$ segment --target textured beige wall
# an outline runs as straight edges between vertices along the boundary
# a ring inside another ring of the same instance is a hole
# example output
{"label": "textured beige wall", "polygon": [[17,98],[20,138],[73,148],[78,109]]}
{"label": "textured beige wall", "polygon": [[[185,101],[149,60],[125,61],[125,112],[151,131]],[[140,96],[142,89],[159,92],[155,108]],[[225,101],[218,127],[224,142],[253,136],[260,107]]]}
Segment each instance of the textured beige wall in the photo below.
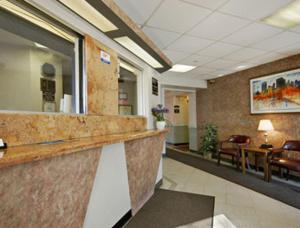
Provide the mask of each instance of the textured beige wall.
{"label": "textured beige wall", "polygon": [[[118,78],[117,74],[118,70],[118,58],[116,52],[108,48],[104,45],[89,36],[85,36],[85,44],[87,67],[88,101],[88,114],[113,115],[118,115]],[[101,49],[111,55],[110,56],[111,63],[109,64],[103,63],[100,58],[100,53]]]}
{"label": "textured beige wall", "polygon": [[233,134],[243,134],[251,136],[254,145],[259,145],[263,143],[263,133],[257,131],[259,120],[264,119],[270,119],[272,122],[275,130],[269,134],[269,142],[276,146],[280,146],[286,139],[296,139],[300,140],[300,130],[299,126],[300,122],[300,113],[280,114],[260,114],[250,115],[250,91],[249,80],[253,78],[298,68],[300,68],[300,55],[296,55],[290,57],[272,62],[216,79],[215,84],[208,84],[208,89],[201,89],[197,90],[197,122],[199,127],[199,135],[203,134],[202,133],[201,127],[204,123],[209,122],[218,126],[219,138],[224,139]]}

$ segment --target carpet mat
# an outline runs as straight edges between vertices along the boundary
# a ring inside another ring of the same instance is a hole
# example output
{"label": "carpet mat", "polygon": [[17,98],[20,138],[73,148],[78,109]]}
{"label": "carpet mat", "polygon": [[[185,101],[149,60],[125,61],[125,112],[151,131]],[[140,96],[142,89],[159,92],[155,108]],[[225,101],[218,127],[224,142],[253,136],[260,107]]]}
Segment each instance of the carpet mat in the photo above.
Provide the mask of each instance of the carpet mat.
{"label": "carpet mat", "polygon": [[266,182],[259,176],[254,174],[248,173],[245,175],[233,168],[226,166],[218,165],[214,162],[206,160],[205,159],[180,152],[167,148],[167,157],[168,157],[193,167],[204,171],[232,182],[253,190],[294,207],[300,209],[300,188],[295,186],[290,185],[274,180],[270,182]]}
{"label": "carpet mat", "polygon": [[172,191],[160,189],[156,189],[154,194],[146,204],[142,208],[129,222],[125,227],[128,228],[173,228],[178,227],[182,228],[195,227],[211,228],[213,225],[214,201],[214,197],[196,194],[181,192]]}

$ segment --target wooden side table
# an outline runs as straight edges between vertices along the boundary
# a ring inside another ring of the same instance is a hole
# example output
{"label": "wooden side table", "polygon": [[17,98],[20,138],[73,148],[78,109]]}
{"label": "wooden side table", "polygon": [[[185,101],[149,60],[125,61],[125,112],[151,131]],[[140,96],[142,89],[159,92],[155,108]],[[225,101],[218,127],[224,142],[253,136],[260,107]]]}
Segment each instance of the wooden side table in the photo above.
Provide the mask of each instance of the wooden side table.
{"label": "wooden side table", "polygon": [[[267,181],[269,180],[269,168],[268,159],[270,152],[271,154],[271,149],[265,149],[254,147],[243,147],[241,151],[242,153],[242,171],[244,175],[246,173],[245,160],[245,154],[246,152],[250,153],[254,153],[256,157],[255,159],[258,159],[257,158],[257,156],[263,156],[264,160],[264,180]],[[256,160],[256,164],[255,164],[257,167],[257,160]]]}

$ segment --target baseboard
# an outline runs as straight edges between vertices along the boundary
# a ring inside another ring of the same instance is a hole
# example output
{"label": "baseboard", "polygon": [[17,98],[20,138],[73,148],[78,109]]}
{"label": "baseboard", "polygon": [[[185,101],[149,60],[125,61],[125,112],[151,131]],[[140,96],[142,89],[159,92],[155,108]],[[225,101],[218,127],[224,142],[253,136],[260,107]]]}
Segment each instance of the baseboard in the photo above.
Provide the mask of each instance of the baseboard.
{"label": "baseboard", "polygon": [[124,226],[132,217],[132,211],[130,210],[111,228],[119,228]]}

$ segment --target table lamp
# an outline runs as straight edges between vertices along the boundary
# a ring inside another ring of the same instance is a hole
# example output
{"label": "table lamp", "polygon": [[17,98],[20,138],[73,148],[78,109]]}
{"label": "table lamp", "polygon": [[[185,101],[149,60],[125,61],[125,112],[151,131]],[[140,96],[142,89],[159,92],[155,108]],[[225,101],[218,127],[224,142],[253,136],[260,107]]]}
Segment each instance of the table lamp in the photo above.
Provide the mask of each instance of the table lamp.
{"label": "table lamp", "polygon": [[264,132],[265,139],[265,143],[261,145],[261,148],[270,148],[274,147],[272,145],[268,143],[268,131],[270,131],[274,130],[271,120],[263,119],[264,120],[260,120],[258,128],[258,131],[264,131],[265,133]]}

